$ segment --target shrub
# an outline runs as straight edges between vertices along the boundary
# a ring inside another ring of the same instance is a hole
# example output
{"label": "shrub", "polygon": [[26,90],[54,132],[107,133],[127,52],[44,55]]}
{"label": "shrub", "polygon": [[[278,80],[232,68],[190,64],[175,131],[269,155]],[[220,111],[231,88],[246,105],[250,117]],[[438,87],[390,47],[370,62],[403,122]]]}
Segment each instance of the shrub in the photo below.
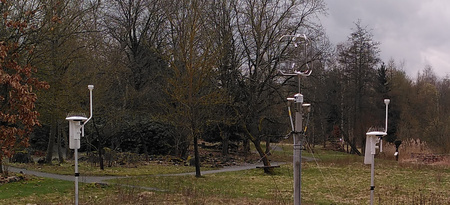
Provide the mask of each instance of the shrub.
{"label": "shrub", "polygon": [[168,124],[154,121],[143,123],[139,123],[129,126],[119,133],[112,137],[121,144],[119,146],[121,151],[126,152],[130,152],[142,154],[155,155],[163,155],[172,154],[174,150],[174,140],[175,136],[174,131],[174,127]]}

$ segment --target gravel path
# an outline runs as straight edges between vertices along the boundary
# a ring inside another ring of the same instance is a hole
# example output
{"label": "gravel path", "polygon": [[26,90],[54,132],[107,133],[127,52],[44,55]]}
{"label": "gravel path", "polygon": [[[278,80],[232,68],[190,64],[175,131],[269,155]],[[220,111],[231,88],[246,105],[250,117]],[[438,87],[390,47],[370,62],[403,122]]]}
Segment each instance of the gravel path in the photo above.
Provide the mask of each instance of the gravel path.
{"label": "gravel path", "polygon": [[[29,170],[21,168],[11,167],[12,166],[5,167],[4,165],[3,170],[7,170],[11,172],[20,173],[42,177],[62,180],[71,181],[75,181],[75,177],[72,175],[64,175],[42,172]],[[213,170],[201,171],[202,175],[218,173],[225,172],[230,172],[246,170],[255,169],[259,166],[263,166],[262,162],[257,164],[247,164],[239,166],[234,166],[226,167],[217,170]],[[83,176],[81,172],[79,179],[79,183],[89,183],[110,184],[114,184],[106,181],[108,180],[123,178],[127,178],[124,176]],[[146,187],[136,186],[125,184],[115,184],[121,186],[135,188],[152,191],[167,191],[158,188],[150,187]],[[188,173],[170,174],[152,175],[155,176],[184,176],[195,175],[195,172],[190,172]],[[271,162],[271,166],[278,166],[284,164],[284,162],[280,163],[276,162]],[[307,161],[313,161],[315,158],[307,157],[301,157]]]}
{"label": "gravel path", "polygon": [[[42,172],[29,170],[21,168],[11,167],[12,166],[5,167],[4,165],[3,170],[7,170],[11,172],[20,173],[42,177],[62,180],[71,181],[75,181],[75,177],[72,175],[64,175]],[[84,183],[114,184],[106,181],[108,180],[113,179],[123,178],[127,178],[124,176],[82,176],[82,173],[80,173],[79,182]],[[216,170],[209,170],[200,172],[202,175],[209,174],[219,173],[224,172],[229,172],[245,170],[254,169],[258,166],[262,166],[262,163],[258,164],[248,164],[240,166],[231,166]],[[156,188],[152,187],[146,187],[136,186],[125,184],[115,184],[117,185],[134,188],[137,188],[152,191],[167,191]],[[195,175],[195,172],[188,172],[190,173],[169,174],[153,175],[156,176],[184,176]],[[285,163],[278,163],[274,162],[270,164],[274,167]]]}
{"label": "gravel path", "polygon": [[[7,167],[4,166],[3,170],[7,170],[11,172],[21,173],[41,177],[56,179],[70,181],[75,181],[74,175],[64,175],[35,171],[19,168],[9,166]],[[226,167],[217,170],[213,170],[201,171],[202,175],[218,173],[225,172],[229,172],[247,170],[253,169],[263,166],[262,162],[257,164],[246,164],[238,166],[234,166]],[[106,181],[108,180],[122,178],[126,178],[126,176],[84,176],[80,172],[79,182],[88,183],[113,184]],[[153,175],[156,176],[184,176],[195,175],[195,172],[188,172],[190,173],[169,174]],[[119,184],[122,186],[126,186],[135,188],[139,188],[147,190],[158,191],[164,191],[157,188],[147,187],[140,187],[132,186],[124,184]],[[316,158],[302,156],[302,159],[306,161],[314,161]],[[271,166],[278,166],[284,164],[284,162],[280,163],[276,162],[271,162]]]}
{"label": "gravel path", "polygon": [[[75,179],[73,175],[65,175],[55,174],[30,170],[8,166],[3,169],[12,172],[21,173],[29,175],[32,175],[40,177],[50,178],[69,181],[74,181]],[[201,175],[218,173],[225,172],[229,172],[245,170],[254,169],[258,166],[264,166],[260,163],[258,164],[249,164],[238,166],[234,166],[226,167],[217,170],[213,170],[201,171]],[[79,182],[88,183],[101,183],[108,184],[107,180],[121,178],[127,178],[124,176],[84,176],[80,172]],[[195,175],[195,172],[191,172],[187,173],[171,174],[167,174],[155,175],[156,176],[182,176]],[[272,162],[271,165],[273,166],[277,166],[285,163]]]}
{"label": "gravel path", "polygon": [[[9,166],[3,169],[8,171],[41,177],[50,178],[69,181],[75,181],[74,175],[64,175],[35,171],[19,168]],[[216,170],[201,171],[201,175],[225,172],[239,171],[253,169],[264,165],[261,163],[256,164],[246,164],[238,166],[232,166],[226,167]],[[88,183],[98,183],[109,184],[106,181],[111,179],[126,178],[126,176],[84,176],[80,172],[79,182]],[[156,175],[157,176],[182,176],[195,175],[195,172],[188,173],[170,174],[166,174]],[[306,161],[314,161],[316,158],[302,156],[302,159]],[[284,164],[286,162],[271,162],[271,166],[278,166]],[[273,148],[276,149],[283,149],[275,145]]]}
{"label": "gravel path", "polygon": [[[201,171],[201,173],[202,175],[207,174],[211,174],[225,172],[229,172],[247,170],[254,169],[259,166],[263,166],[262,162],[258,164],[249,164],[238,166],[233,166],[225,167],[221,169],[215,170]],[[194,175],[197,173],[193,172],[191,172],[189,173],[170,174],[166,174],[158,175],[159,176],[181,176]],[[271,165],[274,166],[278,166],[285,163],[272,162]]]}
{"label": "gravel path", "polygon": [[[49,178],[63,180],[70,181],[74,181],[75,179],[74,175],[65,175],[55,174],[43,172],[29,170],[21,168],[19,168],[9,166],[5,169],[5,166],[4,169],[5,170],[7,170],[11,172],[21,173],[29,175],[33,175],[35,176]],[[79,182],[88,183],[105,183],[104,181],[106,180],[119,178],[123,178],[125,177],[113,176],[82,176],[82,172],[79,177]]]}

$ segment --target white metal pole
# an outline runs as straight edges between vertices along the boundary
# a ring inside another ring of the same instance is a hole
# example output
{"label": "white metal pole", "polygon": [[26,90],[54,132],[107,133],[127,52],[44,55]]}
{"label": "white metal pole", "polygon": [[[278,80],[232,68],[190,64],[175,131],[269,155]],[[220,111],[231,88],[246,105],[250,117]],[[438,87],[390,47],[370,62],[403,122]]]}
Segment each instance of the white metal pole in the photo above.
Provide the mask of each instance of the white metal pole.
{"label": "white metal pole", "polygon": [[374,165],[375,167],[374,162],[374,154],[372,154],[371,172],[371,179],[370,196],[370,205],[373,205],[374,201],[374,188],[375,190],[374,181]]}
{"label": "white metal pole", "polygon": [[[303,96],[301,95],[300,88],[301,88],[300,79],[301,76],[309,76],[311,73],[311,69],[310,71],[307,63],[308,70],[304,71],[293,71],[293,73],[284,73],[281,71],[282,74],[286,76],[298,76],[298,87],[299,91],[294,98],[296,110],[295,117],[295,128],[293,136],[294,145],[293,146],[293,155],[294,193],[294,205],[301,205],[301,159],[303,130],[302,123],[302,112]],[[296,47],[299,46],[295,42],[296,38],[303,38],[306,42],[308,40],[305,34],[302,35],[298,34],[293,35],[285,35],[280,38],[280,42],[284,37],[292,38],[290,39],[294,42],[294,46]],[[294,63],[292,68],[294,70]],[[305,48],[306,51],[306,45]]]}
{"label": "white metal pole", "polygon": [[294,145],[293,149],[294,155],[293,161],[294,182],[294,205],[300,205],[301,203],[301,167],[302,139],[302,109],[303,97],[300,92],[300,75],[298,75],[299,87],[299,92],[296,96],[295,99],[296,113],[295,118],[295,124]]}
{"label": "white metal pole", "polygon": [[[294,160],[294,171],[294,204],[296,205],[300,205],[301,203],[301,154],[302,150],[301,149],[302,143],[300,130],[302,129],[301,124],[302,126],[302,122],[301,111],[299,110],[296,113],[296,128],[294,136]],[[301,105],[300,104],[296,109],[301,109]]]}
{"label": "white metal pole", "polygon": [[384,102],[386,106],[386,110],[385,113],[386,111],[385,118],[385,131],[387,134],[388,130],[388,106],[390,102],[390,99],[385,99]]}
{"label": "white metal pole", "polygon": [[[384,107],[386,107],[385,116],[385,132],[387,135],[388,129],[388,106],[390,102],[390,99],[384,99],[384,102],[386,106]],[[383,152],[383,144],[382,137],[379,139],[381,139],[380,142],[380,152]]]}
{"label": "white metal pole", "polygon": [[88,85],[88,88],[90,92],[90,117],[82,124],[83,128],[85,124],[90,121],[93,115],[93,110],[92,95],[92,90],[94,89],[94,85]]}
{"label": "white metal pole", "polygon": [[75,205],[78,205],[78,179],[79,175],[78,170],[78,150],[76,147],[74,150],[75,166]]}

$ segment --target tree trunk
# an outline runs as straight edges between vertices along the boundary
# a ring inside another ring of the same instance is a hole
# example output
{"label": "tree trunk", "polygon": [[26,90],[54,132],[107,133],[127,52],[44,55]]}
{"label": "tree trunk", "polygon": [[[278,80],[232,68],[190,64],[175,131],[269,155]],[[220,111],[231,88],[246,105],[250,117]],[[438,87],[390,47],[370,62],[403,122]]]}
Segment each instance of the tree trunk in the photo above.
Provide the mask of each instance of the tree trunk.
{"label": "tree trunk", "polygon": [[265,150],[266,155],[270,155],[271,153],[270,154],[271,150],[270,143],[270,138],[271,137],[267,136],[266,141],[266,152]]}
{"label": "tree trunk", "polygon": [[183,134],[178,134],[177,139],[175,139],[175,156],[177,156],[182,157],[182,158],[187,156],[188,155],[188,151],[190,143],[189,140],[185,139],[182,135]]}
{"label": "tree trunk", "polygon": [[200,160],[198,148],[198,140],[197,136],[194,136],[194,153],[195,159],[196,175],[194,176],[199,177],[201,177],[200,166]]}
{"label": "tree trunk", "polygon": [[247,138],[247,140],[250,140],[255,145],[255,149],[256,149],[264,165],[264,173],[271,174],[273,174],[274,171],[270,164],[269,160],[266,154],[262,148],[261,149],[260,139],[253,136],[249,129],[248,129],[246,125],[244,125]]}
{"label": "tree trunk", "polygon": [[344,141],[346,142],[346,153],[349,153],[349,142],[348,141]]}
{"label": "tree trunk", "polygon": [[102,170],[104,170],[103,152],[103,136],[101,135],[96,123],[95,118],[94,118],[93,122],[94,128],[96,132],[97,135],[98,147],[99,163],[101,171]]}
{"label": "tree trunk", "polygon": [[222,137],[222,156],[228,158],[228,154],[229,142],[229,134],[225,132],[221,131],[220,133]]}
{"label": "tree trunk", "polygon": [[264,165],[264,173],[271,174],[273,174],[274,170],[271,166],[270,168],[270,162],[266,154],[261,147],[260,142],[259,140],[250,140],[254,143],[255,147],[259,154]]}
{"label": "tree trunk", "polygon": [[102,142],[99,141],[99,147],[98,151],[99,155],[99,159],[100,169],[103,170],[104,170],[104,165],[102,151],[103,153],[103,146]]}
{"label": "tree trunk", "polygon": [[60,164],[64,163],[64,159],[62,151],[62,145],[61,141],[62,135],[61,137],[62,133],[62,130],[60,125],[58,122],[57,127],[57,146],[59,147],[57,147],[59,162]]}
{"label": "tree trunk", "polygon": [[0,174],[3,174],[3,165],[2,156],[0,156]]}
{"label": "tree trunk", "polygon": [[244,139],[243,142],[243,152],[244,156],[248,156],[246,155],[250,154],[250,144],[248,139]]}
{"label": "tree trunk", "polygon": [[349,152],[348,147],[350,144],[351,150],[350,152],[352,153],[359,154],[357,155],[361,156],[361,152],[359,152],[359,151],[355,145],[354,142],[352,143],[349,138],[348,134],[342,130],[341,131],[341,132],[344,137],[344,139],[347,143],[347,153]]}
{"label": "tree trunk", "polygon": [[66,159],[72,159],[73,157],[73,153],[69,147],[69,139],[67,134],[67,130],[63,129],[66,127],[64,126],[62,126],[61,129],[63,130],[62,133],[62,138],[64,139],[64,143],[66,150],[65,149],[66,153]]}
{"label": "tree trunk", "polygon": [[142,133],[138,133],[140,134],[140,140],[143,147],[142,148],[145,156],[145,160],[148,161],[149,159],[148,148],[148,144],[145,139],[145,137]]}
{"label": "tree trunk", "polygon": [[52,164],[53,150],[54,145],[55,141],[56,134],[55,130],[56,125],[56,121],[54,120],[52,120],[51,127],[50,126],[49,140],[47,149],[46,160],[45,160],[47,164]]}

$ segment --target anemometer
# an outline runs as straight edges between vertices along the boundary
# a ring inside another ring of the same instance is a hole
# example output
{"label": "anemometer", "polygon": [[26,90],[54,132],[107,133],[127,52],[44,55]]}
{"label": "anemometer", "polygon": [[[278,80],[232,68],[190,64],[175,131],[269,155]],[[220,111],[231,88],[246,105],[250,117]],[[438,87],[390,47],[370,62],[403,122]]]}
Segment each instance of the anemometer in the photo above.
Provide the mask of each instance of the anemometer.
{"label": "anemometer", "polygon": [[[289,114],[292,130],[294,144],[293,147],[294,157],[293,155],[294,183],[294,205],[301,205],[301,162],[302,142],[305,131],[303,130],[302,115],[302,107],[308,107],[309,109],[310,104],[304,104],[304,98],[301,92],[300,78],[310,76],[312,72],[312,70],[309,66],[306,59],[306,69],[301,69],[296,63],[299,59],[293,59],[286,67],[284,71],[281,68],[280,71],[281,75],[286,76],[298,76],[298,93],[292,97],[288,97],[287,100],[289,102],[293,102],[296,108],[295,115],[295,127],[291,112],[290,105],[288,107]],[[304,43],[305,55],[306,57],[307,53],[307,49],[309,40],[305,34],[296,34],[294,35],[284,35],[279,39],[280,43],[283,39],[288,39],[288,44],[293,43],[295,52],[299,47],[299,43]],[[298,43],[297,40],[302,40]]]}
{"label": "anemometer", "polygon": [[[306,76],[304,77],[311,75],[312,71],[312,69],[310,68],[308,63],[305,64],[306,70],[301,71],[296,62],[299,59],[293,59],[295,60],[290,63],[288,63],[287,70],[283,71],[283,69],[280,69],[280,73],[284,76],[296,76],[300,77],[301,76]],[[300,42],[300,43],[303,42],[304,43],[304,47],[305,57],[307,57],[308,48],[309,44],[309,40],[306,36],[305,34],[297,34],[293,35],[284,35],[279,39],[280,43],[283,39],[288,39],[288,43],[293,43],[293,44],[296,50],[299,46],[299,41],[298,43],[297,40],[304,40]],[[307,59],[306,62],[308,62]]]}
{"label": "anemometer", "polygon": [[[300,78],[310,76],[312,72],[307,59],[304,67],[297,65],[298,59],[293,59],[292,61],[284,64],[284,68],[279,70],[282,76],[298,76],[298,92],[292,97],[288,97],[287,101],[295,104],[295,125],[292,116],[290,105],[288,105],[288,109],[294,142],[293,148],[294,150],[293,164],[294,172],[294,205],[301,205],[301,157],[302,139],[306,131],[306,126],[304,131],[303,129],[302,120],[302,109],[306,109],[308,113],[311,105],[304,103],[304,97],[301,93],[301,89]],[[373,205],[374,195],[374,157],[377,148],[382,153],[382,138],[387,135],[388,123],[388,106],[390,102],[390,99],[383,99],[386,106],[386,111],[385,126],[384,130],[369,130],[366,134],[366,145],[364,161],[365,164],[371,164],[371,174],[370,197],[370,204]],[[294,51],[298,49],[300,44],[298,43],[303,43],[305,57],[307,57],[309,41],[305,34],[297,34],[293,35],[283,35],[278,41],[286,40],[288,41],[288,45],[292,43],[294,46]]]}

